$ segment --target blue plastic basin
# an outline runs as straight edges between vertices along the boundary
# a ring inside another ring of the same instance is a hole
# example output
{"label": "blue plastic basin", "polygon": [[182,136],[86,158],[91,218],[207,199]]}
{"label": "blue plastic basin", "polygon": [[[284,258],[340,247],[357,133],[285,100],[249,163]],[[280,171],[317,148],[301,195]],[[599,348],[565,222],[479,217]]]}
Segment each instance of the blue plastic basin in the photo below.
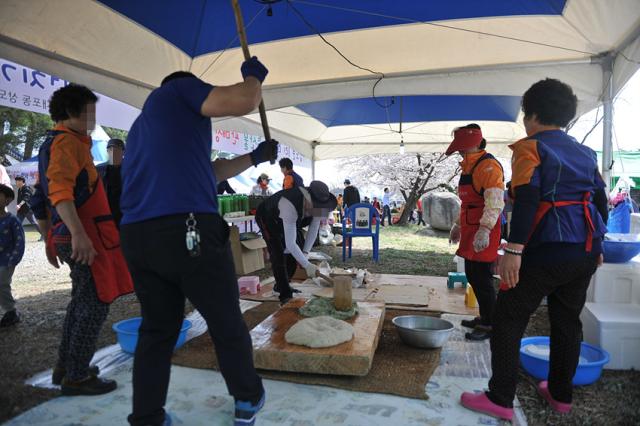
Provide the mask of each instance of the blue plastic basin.
{"label": "blue plastic basin", "polygon": [[[138,337],[138,331],[142,321],[142,317],[133,318],[117,322],[112,327],[117,334],[117,338],[122,350],[127,353],[134,354],[137,345]],[[176,349],[180,348],[185,343],[187,331],[192,327],[191,321],[184,319],[175,348]]]}
{"label": "blue plastic basin", "polygon": [[[600,348],[581,342],[580,357],[586,359],[586,363],[581,359],[573,379],[573,384],[579,386],[594,383],[600,376],[604,365],[609,362],[609,356],[608,352]],[[521,339],[520,354],[520,360],[523,367],[530,375],[540,380],[547,380],[549,373],[549,361],[548,356],[533,354],[525,351],[525,347],[532,344],[540,347],[549,346],[549,336],[535,336]]]}
{"label": "blue plastic basin", "polygon": [[[604,259],[605,263],[625,263],[629,261],[640,253],[640,242],[635,234],[607,234],[607,237],[612,239],[605,239],[603,243]],[[620,241],[616,241],[618,238],[627,240]]]}

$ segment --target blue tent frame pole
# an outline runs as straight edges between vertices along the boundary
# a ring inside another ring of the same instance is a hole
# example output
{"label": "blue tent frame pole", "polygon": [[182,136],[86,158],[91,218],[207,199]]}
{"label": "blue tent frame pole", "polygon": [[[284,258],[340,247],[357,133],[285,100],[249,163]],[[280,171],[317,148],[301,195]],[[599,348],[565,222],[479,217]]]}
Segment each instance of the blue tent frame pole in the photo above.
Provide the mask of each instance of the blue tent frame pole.
{"label": "blue tent frame pole", "polygon": [[616,57],[608,56],[602,63],[604,74],[603,84],[605,88],[603,95],[603,106],[604,110],[603,125],[603,144],[602,167],[602,176],[606,186],[607,193],[611,190],[613,161],[612,127],[613,121],[613,110],[612,105],[614,89],[613,86],[613,63]]}

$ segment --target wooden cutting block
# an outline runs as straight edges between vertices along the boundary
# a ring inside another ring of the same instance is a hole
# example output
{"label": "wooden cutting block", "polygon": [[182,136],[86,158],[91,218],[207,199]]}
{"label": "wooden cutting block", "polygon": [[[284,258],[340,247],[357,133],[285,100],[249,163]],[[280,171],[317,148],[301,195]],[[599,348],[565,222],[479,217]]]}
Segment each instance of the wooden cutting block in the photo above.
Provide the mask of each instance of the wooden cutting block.
{"label": "wooden cutting block", "polygon": [[270,316],[252,330],[251,334],[253,345],[255,367],[259,369],[322,374],[363,376],[369,373],[383,324],[385,308],[383,302],[358,302],[359,314],[347,321],[354,327],[354,337],[351,341],[327,348],[312,348],[287,343],[284,336],[291,326],[305,318],[298,313],[298,309],[305,304],[305,299],[294,299]]}

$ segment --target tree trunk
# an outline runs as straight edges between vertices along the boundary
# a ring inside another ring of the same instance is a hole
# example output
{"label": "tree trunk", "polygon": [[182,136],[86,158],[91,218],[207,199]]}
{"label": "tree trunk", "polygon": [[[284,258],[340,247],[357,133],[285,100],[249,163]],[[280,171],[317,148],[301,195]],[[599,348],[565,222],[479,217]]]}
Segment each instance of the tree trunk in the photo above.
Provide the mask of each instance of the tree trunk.
{"label": "tree trunk", "polygon": [[416,190],[412,190],[409,194],[405,199],[405,206],[400,218],[397,224],[400,225],[407,225],[410,217],[410,214],[415,208],[418,198],[417,187]]}
{"label": "tree trunk", "polygon": [[30,159],[32,156],[35,142],[33,138],[28,138],[25,142],[24,154],[23,156],[24,160]]}

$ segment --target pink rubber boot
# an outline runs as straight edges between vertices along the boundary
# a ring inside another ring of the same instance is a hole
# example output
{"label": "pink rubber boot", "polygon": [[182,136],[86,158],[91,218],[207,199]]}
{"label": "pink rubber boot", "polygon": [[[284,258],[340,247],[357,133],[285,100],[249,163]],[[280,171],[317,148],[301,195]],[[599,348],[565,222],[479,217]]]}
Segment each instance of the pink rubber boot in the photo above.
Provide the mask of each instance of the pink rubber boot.
{"label": "pink rubber boot", "polygon": [[573,404],[560,402],[555,400],[551,395],[548,388],[548,381],[543,381],[538,384],[538,393],[546,400],[553,410],[559,413],[565,414],[570,412],[572,405]]}
{"label": "pink rubber boot", "polygon": [[494,403],[488,398],[484,392],[478,393],[464,392],[461,396],[461,404],[468,409],[486,414],[498,418],[506,420],[512,420],[513,414],[513,409],[500,406]]}

